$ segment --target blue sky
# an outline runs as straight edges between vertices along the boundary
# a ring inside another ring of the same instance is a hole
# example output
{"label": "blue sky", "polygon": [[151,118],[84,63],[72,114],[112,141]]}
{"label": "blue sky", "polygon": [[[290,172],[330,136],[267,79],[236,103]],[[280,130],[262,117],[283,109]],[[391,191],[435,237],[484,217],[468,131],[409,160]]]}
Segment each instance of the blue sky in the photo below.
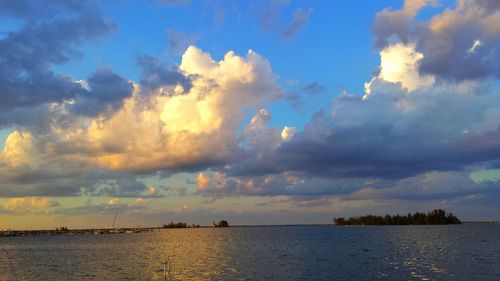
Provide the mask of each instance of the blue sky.
{"label": "blue sky", "polygon": [[[84,79],[98,67],[110,67],[123,76],[135,81],[139,80],[141,70],[137,66],[137,57],[145,53],[160,58],[164,64],[177,64],[183,50],[170,50],[168,40],[177,40],[169,37],[168,31],[179,32],[187,38],[182,47],[192,43],[211,54],[217,60],[222,59],[227,51],[232,50],[239,54],[243,54],[252,49],[272,62],[272,66],[285,90],[298,94],[307,85],[316,82],[325,89],[321,95],[309,96],[303,100],[301,106],[295,108],[288,102],[278,102],[272,106],[274,118],[272,122],[277,126],[288,125],[292,119],[295,126],[302,127],[307,120],[303,116],[310,116],[320,108],[327,108],[332,98],[343,91],[360,94],[364,91],[363,84],[378,67],[379,59],[377,50],[373,48],[373,38],[371,27],[377,12],[389,7],[396,9],[401,7],[403,3],[396,1],[374,1],[368,5],[353,1],[344,1],[337,3],[330,1],[282,1],[275,19],[269,27],[262,27],[262,12],[274,4],[263,1],[197,1],[176,5],[167,5],[159,1],[111,1],[100,3],[104,14],[117,25],[117,30],[103,37],[87,43],[80,50],[83,56],[66,64],[55,67],[56,71],[69,74],[78,79]],[[313,15],[301,29],[289,39],[283,39],[279,32],[293,20],[294,12],[299,9],[310,9]],[[454,1],[444,1],[440,7],[424,8],[419,17],[424,19],[442,11],[446,4],[452,5]]]}
{"label": "blue sky", "polygon": [[[122,1],[118,4],[113,1],[101,4],[104,12],[117,26],[117,30],[95,41],[89,42],[81,49],[83,57],[61,66],[55,67],[58,72],[71,74],[74,78],[83,79],[99,67],[110,67],[123,76],[135,81],[139,80],[141,71],[136,64],[137,56],[147,54],[160,58],[166,64],[178,64],[182,50],[169,50],[168,42],[169,38],[167,30],[183,33],[187,37],[193,37],[189,42],[211,53],[215,60],[221,60],[225,53],[232,50],[239,54],[245,54],[250,48],[271,61],[273,70],[277,73],[282,86],[287,90],[293,92],[300,92],[302,88],[316,81],[326,89],[319,95],[309,96],[299,108],[299,116],[288,102],[283,102],[273,105],[273,112],[276,119],[272,121],[277,125],[286,125],[292,120],[300,128],[306,121],[302,115],[310,115],[320,107],[327,107],[331,98],[337,95],[343,90],[359,94],[363,92],[363,85],[379,63],[378,54],[372,47],[371,25],[376,13],[389,5],[391,1],[376,1],[371,5],[361,5],[355,2],[334,3],[330,1],[296,1],[282,6],[275,22],[268,28],[262,27],[260,16],[263,9],[268,8],[266,2],[238,1],[225,3],[214,1],[194,1],[190,4],[169,6],[156,1],[147,2],[139,1]],[[298,9],[311,9],[312,15],[305,26],[291,38],[283,39],[280,34],[280,30],[292,21],[294,12]]]}
{"label": "blue sky", "polygon": [[467,219],[498,219],[500,139],[499,70],[498,4],[490,1],[434,1],[418,0],[396,1],[313,1],[273,0],[225,1],[221,0],[81,1],[7,1],[0,3],[0,152],[0,208],[1,228],[51,227],[64,221],[75,226],[105,225],[116,209],[123,210],[125,223],[145,222],[154,226],[173,219],[204,224],[224,217],[237,224],[270,223],[328,223],[334,215],[420,211],[441,207]]}

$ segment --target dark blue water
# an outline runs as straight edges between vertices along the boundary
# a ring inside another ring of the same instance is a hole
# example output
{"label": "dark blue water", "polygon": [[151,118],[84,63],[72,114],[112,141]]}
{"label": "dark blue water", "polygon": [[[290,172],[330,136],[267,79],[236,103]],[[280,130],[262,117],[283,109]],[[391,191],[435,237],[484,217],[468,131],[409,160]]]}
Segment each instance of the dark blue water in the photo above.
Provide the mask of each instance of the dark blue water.
{"label": "dark blue water", "polygon": [[171,262],[170,275],[172,280],[500,280],[500,225],[456,225],[452,226],[387,226],[343,227],[299,226],[277,227],[246,227],[186,229],[174,229],[148,233],[105,235],[17,237],[0,238],[0,280],[163,280],[163,261],[169,258]]}

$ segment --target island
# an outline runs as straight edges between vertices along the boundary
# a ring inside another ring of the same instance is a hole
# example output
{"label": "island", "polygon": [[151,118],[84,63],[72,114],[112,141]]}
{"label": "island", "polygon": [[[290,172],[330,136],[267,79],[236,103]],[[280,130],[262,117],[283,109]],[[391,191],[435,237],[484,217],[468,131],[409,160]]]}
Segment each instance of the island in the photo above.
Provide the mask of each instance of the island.
{"label": "island", "polygon": [[438,225],[461,224],[461,221],[451,213],[447,213],[441,209],[437,209],[427,213],[423,213],[417,212],[413,214],[410,213],[406,215],[386,215],[384,216],[368,215],[356,217],[351,217],[348,219],[341,217],[333,219],[334,225],[340,226],[349,225]]}
{"label": "island", "polygon": [[197,224],[188,225],[187,223],[183,222],[175,222],[171,221],[169,224],[165,224],[161,227],[164,228],[198,228],[201,226]]}
{"label": "island", "polygon": [[214,220],[213,224],[213,227],[229,227],[229,223],[225,220],[221,220],[221,221],[218,222],[220,223],[216,223]]}

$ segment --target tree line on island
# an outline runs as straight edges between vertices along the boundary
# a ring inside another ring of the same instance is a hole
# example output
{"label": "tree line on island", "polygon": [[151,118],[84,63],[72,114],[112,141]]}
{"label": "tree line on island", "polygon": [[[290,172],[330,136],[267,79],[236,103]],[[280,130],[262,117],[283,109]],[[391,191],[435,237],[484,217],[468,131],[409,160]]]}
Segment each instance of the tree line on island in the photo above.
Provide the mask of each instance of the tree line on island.
{"label": "tree line on island", "polygon": [[229,223],[225,220],[221,220],[221,221],[218,222],[220,223],[216,223],[214,220],[213,224],[213,227],[229,227]]}
{"label": "tree line on island", "polygon": [[434,225],[457,224],[461,224],[461,221],[451,213],[447,213],[441,209],[437,209],[427,213],[423,213],[417,212],[413,214],[409,213],[408,215],[388,215],[382,216],[370,215],[346,218],[341,217],[333,219],[334,224],[339,226],[346,225]]}
{"label": "tree line on island", "polygon": [[201,226],[197,224],[193,224],[189,225],[187,223],[183,222],[175,222],[171,221],[171,222],[167,224],[163,224],[162,228],[197,228]]}
{"label": "tree line on island", "polygon": [[[171,222],[167,224],[163,224],[162,228],[197,228],[201,226],[198,224],[194,224],[188,225],[187,223],[183,222],[175,222],[171,221]],[[229,227],[229,223],[225,220],[222,220],[217,223],[214,220],[213,225],[213,227]]]}

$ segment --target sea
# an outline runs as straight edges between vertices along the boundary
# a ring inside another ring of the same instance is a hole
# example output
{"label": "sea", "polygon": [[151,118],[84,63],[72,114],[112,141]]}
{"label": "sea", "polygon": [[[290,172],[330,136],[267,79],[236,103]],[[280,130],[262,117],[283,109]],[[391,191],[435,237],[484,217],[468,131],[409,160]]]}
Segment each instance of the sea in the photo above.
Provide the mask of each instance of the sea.
{"label": "sea", "polygon": [[16,237],[0,237],[0,280],[253,280],[496,280],[500,280],[500,224],[464,224],[463,225],[405,226],[273,226],[214,228],[166,229],[145,233],[110,234],[102,235],[71,235]]}

